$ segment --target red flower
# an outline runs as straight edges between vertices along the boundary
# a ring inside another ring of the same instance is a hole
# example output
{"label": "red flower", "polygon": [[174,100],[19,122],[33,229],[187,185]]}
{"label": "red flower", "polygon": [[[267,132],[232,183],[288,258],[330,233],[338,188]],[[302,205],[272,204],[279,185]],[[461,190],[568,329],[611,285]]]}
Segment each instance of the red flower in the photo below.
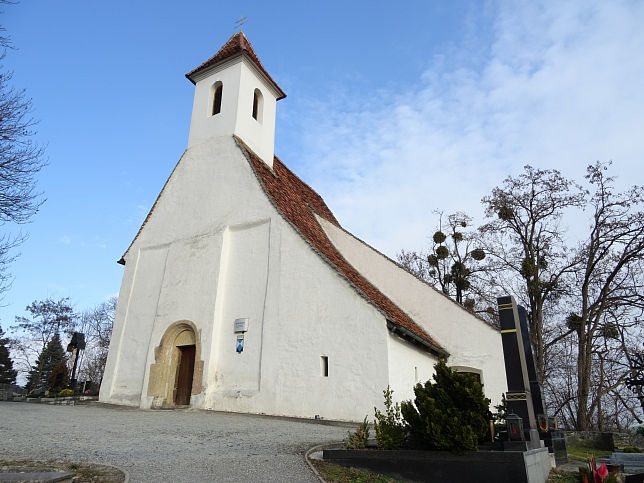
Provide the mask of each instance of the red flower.
{"label": "red flower", "polygon": [[609,472],[605,463],[601,465],[597,471],[597,473],[601,479],[601,481],[608,476]]}

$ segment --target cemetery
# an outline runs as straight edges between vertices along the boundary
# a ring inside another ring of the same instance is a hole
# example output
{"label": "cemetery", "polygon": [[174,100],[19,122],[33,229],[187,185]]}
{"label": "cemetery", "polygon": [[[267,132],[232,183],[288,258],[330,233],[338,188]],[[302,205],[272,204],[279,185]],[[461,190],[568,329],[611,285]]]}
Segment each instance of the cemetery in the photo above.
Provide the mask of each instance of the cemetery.
{"label": "cemetery", "polygon": [[[489,410],[489,400],[485,398],[477,381],[452,371],[440,362],[435,368],[434,382],[416,386],[414,404],[407,402],[393,404],[390,389],[384,391],[386,412],[375,411],[376,439],[370,439],[367,417],[354,433],[350,434],[342,446],[325,447],[316,458],[331,463],[413,481],[453,481],[545,483],[554,467],[570,467],[564,431],[559,429],[556,418],[546,416],[539,386],[536,380],[524,309],[510,297],[501,297],[498,301],[508,388],[503,405],[494,416]],[[588,466],[579,464],[579,479],[583,482],[625,481],[638,483],[644,481],[644,453],[629,452],[629,447],[617,449],[611,433],[579,436],[589,448]],[[597,448],[612,451],[610,458],[599,461],[589,452]],[[486,417],[491,418],[486,429]]]}

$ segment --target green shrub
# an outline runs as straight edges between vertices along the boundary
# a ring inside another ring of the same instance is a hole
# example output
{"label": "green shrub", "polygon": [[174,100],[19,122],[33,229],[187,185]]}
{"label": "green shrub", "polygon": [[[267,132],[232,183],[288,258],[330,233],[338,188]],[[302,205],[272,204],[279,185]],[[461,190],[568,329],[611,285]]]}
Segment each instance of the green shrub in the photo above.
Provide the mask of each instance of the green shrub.
{"label": "green shrub", "polygon": [[57,392],[69,384],[69,373],[65,359],[56,364],[48,378],[48,382],[49,390],[55,393]]}
{"label": "green shrub", "polygon": [[58,397],[66,397],[73,396],[73,390],[71,389],[63,389],[58,393]]}
{"label": "green shrub", "polygon": [[631,446],[628,446],[623,448],[623,452],[626,453],[642,453],[643,451],[639,448]]}
{"label": "green shrub", "polygon": [[454,372],[442,361],[435,365],[434,383],[428,381],[423,385],[417,384],[414,389],[415,397],[414,402],[409,401],[401,403],[401,408],[411,440],[430,449],[447,450],[457,452],[476,450],[478,441],[484,438],[489,432],[489,420],[492,419],[489,409],[490,400],[484,397],[481,385],[474,378]]}
{"label": "green shrub", "polygon": [[365,416],[364,420],[356,430],[354,433],[348,432],[348,438],[344,446],[345,449],[364,449],[366,445],[367,441],[369,437],[369,424],[367,420],[368,416]]}
{"label": "green shrub", "polygon": [[377,445],[379,449],[390,450],[400,449],[404,444],[406,437],[406,429],[401,417],[400,405],[397,403],[393,404],[392,398],[393,390],[388,386],[383,392],[385,399],[385,414],[374,407],[375,415],[374,427],[376,434]]}

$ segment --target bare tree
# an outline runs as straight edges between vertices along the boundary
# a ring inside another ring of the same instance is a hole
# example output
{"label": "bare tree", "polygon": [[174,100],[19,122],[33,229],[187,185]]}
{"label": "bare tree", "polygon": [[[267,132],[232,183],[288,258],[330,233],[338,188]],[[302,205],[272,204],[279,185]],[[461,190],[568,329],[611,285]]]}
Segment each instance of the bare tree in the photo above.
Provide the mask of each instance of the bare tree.
{"label": "bare tree", "polygon": [[558,170],[540,170],[527,165],[519,176],[506,178],[501,187],[494,188],[491,195],[481,199],[490,222],[479,228],[486,239],[485,249],[490,259],[487,266],[490,283],[513,292],[527,309],[529,330],[534,351],[539,381],[543,383],[545,378],[546,344],[544,337],[544,315],[549,303],[553,304],[566,291],[561,279],[575,267],[578,261],[570,258],[561,234],[561,219],[566,209],[583,205],[584,194],[572,181],[565,179]]}
{"label": "bare tree", "polygon": [[[5,71],[0,66],[0,225],[27,223],[38,210],[43,202],[41,193],[37,192],[35,176],[45,164],[43,147],[33,141],[35,121],[31,114],[31,100],[27,98],[24,89],[16,89],[11,85],[12,73]],[[12,250],[26,239],[24,233],[14,234],[3,232],[0,236],[0,293],[6,290],[10,282],[10,276],[7,270],[9,265],[16,255],[12,255]],[[4,35],[4,29],[0,27],[0,47],[6,50],[0,56],[0,61],[5,58],[7,48],[11,47],[8,37]],[[10,3],[5,0],[0,3]]]}
{"label": "bare tree", "polygon": [[48,298],[42,301],[34,301],[24,309],[30,313],[31,317],[16,316],[15,320],[16,324],[10,327],[13,335],[10,340],[10,345],[19,369],[24,372],[31,370],[35,360],[45,349],[47,345],[55,334],[60,334],[61,331],[68,334],[72,332],[75,322],[75,314],[68,298],[63,298],[57,301]]}
{"label": "bare tree", "polygon": [[476,311],[477,301],[484,311],[489,305],[488,294],[480,286],[475,283],[477,273],[486,269],[480,262],[485,258],[485,252],[479,247],[476,232],[471,230],[472,220],[468,215],[458,212],[448,215],[445,220],[442,212],[438,212],[439,222],[429,247],[426,251],[418,252],[401,250],[397,256],[397,262],[406,269],[418,277],[430,283],[457,302],[465,306],[468,310]]}
{"label": "bare tree", "polygon": [[86,348],[81,354],[78,364],[79,370],[79,380],[90,380],[100,385],[105,367],[111,337],[114,318],[117,301],[117,297],[111,297],[109,300],[83,312],[80,316],[75,330],[85,334]]}
{"label": "bare tree", "polygon": [[575,425],[578,430],[586,430],[590,425],[593,412],[597,408],[598,400],[592,398],[591,389],[593,374],[593,355],[597,353],[606,338],[617,337],[620,329],[626,328],[628,323],[635,320],[634,314],[640,315],[644,307],[644,278],[642,274],[644,261],[644,188],[636,186],[623,193],[614,193],[612,177],[606,176],[607,164],[598,163],[588,167],[586,178],[594,191],[591,195],[589,205],[592,217],[589,236],[580,243],[575,255],[578,269],[574,273],[573,282],[576,288],[570,304],[576,309],[568,316],[569,327],[577,335],[577,390],[578,404]]}

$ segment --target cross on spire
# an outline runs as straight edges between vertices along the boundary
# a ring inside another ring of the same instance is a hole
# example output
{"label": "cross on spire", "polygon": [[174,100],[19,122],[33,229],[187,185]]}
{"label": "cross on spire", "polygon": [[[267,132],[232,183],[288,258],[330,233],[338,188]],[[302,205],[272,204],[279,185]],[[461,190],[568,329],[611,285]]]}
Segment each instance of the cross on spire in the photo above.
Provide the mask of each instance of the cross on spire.
{"label": "cross on spire", "polygon": [[243,30],[243,25],[248,21],[247,17],[241,15],[239,20],[235,22],[236,26],[240,29],[238,30],[241,31]]}

